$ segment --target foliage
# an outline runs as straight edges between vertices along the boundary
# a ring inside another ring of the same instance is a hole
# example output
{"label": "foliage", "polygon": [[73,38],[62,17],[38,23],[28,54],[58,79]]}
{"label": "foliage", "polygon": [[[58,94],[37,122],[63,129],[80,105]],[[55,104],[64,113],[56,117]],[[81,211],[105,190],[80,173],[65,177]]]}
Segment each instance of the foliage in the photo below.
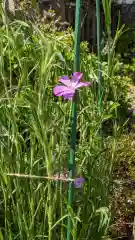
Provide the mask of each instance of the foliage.
{"label": "foliage", "polygon": [[48,181],[47,180],[10,177],[6,173],[20,173],[41,176],[51,176],[57,174],[67,174],[63,171],[68,170],[67,159],[69,147],[70,119],[70,102],[63,101],[61,98],[54,98],[52,90],[61,75],[70,75],[73,71],[73,56],[74,35],[72,29],[61,32],[56,32],[56,29],[41,25],[19,21],[15,21],[7,25],[3,24],[0,29],[0,54],[1,58],[0,65],[0,153],[1,162],[0,169],[0,217],[5,220],[0,222],[1,231],[5,239],[16,239],[20,240],[27,239],[31,240],[36,239],[66,239],[66,220],[68,215],[72,216],[73,230],[72,232],[73,240],[80,239],[87,239],[91,240],[100,239],[107,234],[110,218],[110,209],[109,198],[112,167],[114,159],[116,146],[115,137],[111,137],[113,142],[109,143],[108,138],[104,138],[102,147],[99,132],[102,123],[106,120],[116,118],[115,112],[121,103],[126,103],[127,85],[125,79],[115,75],[121,69],[115,57],[109,58],[109,64],[105,60],[102,64],[103,87],[103,108],[101,116],[97,109],[97,100],[95,92],[97,88],[97,67],[98,63],[97,58],[94,54],[90,54],[86,43],[81,43],[81,64],[80,69],[84,74],[84,79],[92,81],[93,87],[80,92],[80,100],[78,108],[78,120],[77,131],[80,136],[77,140],[76,175],[82,175],[85,179],[85,184],[83,189],[75,189],[73,209],[71,209],[67,202],[67,183]]}
{"label": "foliage", "polygon": [[[74,208],[71,210],[66,201],[67,195],[67,184],[65,183],[39,180],[7,177],[6,173],[17,173],[30,174],[40,176],[49,176],[58,173],[64,172],[65,167],[67,170],[67,158],[69,147],[69,143],[68,138],[70,126],[70,102],[64,102],[60,99],[55,99],[52,94],[52,89],[58,80],[58,77],[66,74],[69,75],[73,72],[73,34],[70,29],[63,33],[46,30],[46,27],[41,29],[34,25],[25,23],[20,21],[15,21],[8,25],[3,25],[0,30],[1,41],[0,46],[1,53],[0,76],[1,85],[0,90],[1,101],[0,114],[0,129],[1,133],[0,138],[0,156],[1,160],[0,171],[0,180],[1,184],[0,189],[1,202],[0,206],[1,216],[4,220],[0,224],[3,236],[7,239],[42,239],[47,236],[50,239],[65,239],[65,235],[66,229],[65,225],[68,214],[72,215],[73,227],[73,239],[95,239],[95,235],[98,239],[106,233],[110,216],[107,199],[109,182],[108,175],[108,167],[112,158],[108,157],[106,163],[103,168],[103,160],[105,156],[105,150],[102,150],[99,144],[100,137],[97,134],[101,120],[98,114],[96,105],[94,101],[93,95],[90,89],[81,92],[79,108],[78,123],[77,130],[80,134],[81,138],[78,139],[76,165],[76,175],[81,175],[85,177],[86,181],[84,188],[80,190],[75,189],[74,198]],[[97,63],[96,56],[89,54],[86,44],[84,42],[81,47],[81,70],[84,74],[84,78],[96,81]],[[106,114],[106,107],[102,117]]]}
{"label": "foliage", "polygon": [[128,63],[131,62],[133,57],[135,57],[134,55],[135,41],[134,42],[135,36],[135,26],[128,26],[128,24],[125,28],[125,32],[124,33],[118,41],[116,49],[117,53],[121,54],[121,55],[123,59],[124,63]]}
{"label": "foliage", "polygon": [[132,235],[133,227],[134,216],[135,206],[134,202],[135,198],[134,183],[135,185],[135,171],[134,156],[135,148],[134,133],[130,133],[129,135],[124,134],[123,136],[120,132],[120,134],[118,134],[117,141],[115,157],[115,162],[113,168],[114,169],[113,174],[113,183],[114,181],[111,197],[113,218],[110,230],[111,230],[111,235],[113,238],[118,237],[123,239],[124,237],[130,239]]}

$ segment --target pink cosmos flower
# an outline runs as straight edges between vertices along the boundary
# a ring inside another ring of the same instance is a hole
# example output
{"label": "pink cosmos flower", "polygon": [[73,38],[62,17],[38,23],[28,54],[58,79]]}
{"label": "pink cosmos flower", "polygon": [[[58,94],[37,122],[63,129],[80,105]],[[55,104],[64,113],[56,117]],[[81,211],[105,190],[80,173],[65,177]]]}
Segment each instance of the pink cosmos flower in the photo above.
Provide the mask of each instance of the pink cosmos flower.
{"label": "pink cosmos flower", "polygon": [[54,95],[59,96],[63,96],[64,98],[65,99],[72,100],[73,97],[75,93],[76,89],[77,89],[84,86],[85,87],[89,86],[90,84],[90,82],[80,82],[80,81],[82,78],[83,74],[80,72],[74,72],[72,75],[72,79],[70,80],[68,76],[64,76],[61,78],[60,78],[59,82],[63,83],[61,84],[63,85],[58,85],[54,87],[53,91]]}

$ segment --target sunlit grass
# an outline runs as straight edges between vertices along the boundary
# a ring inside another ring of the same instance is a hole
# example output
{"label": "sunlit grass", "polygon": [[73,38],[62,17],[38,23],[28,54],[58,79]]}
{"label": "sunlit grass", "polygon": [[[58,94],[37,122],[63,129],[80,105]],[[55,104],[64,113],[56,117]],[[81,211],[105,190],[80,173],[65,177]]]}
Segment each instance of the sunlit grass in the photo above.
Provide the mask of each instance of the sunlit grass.
{"label": "sunlit grass", "polygon": [[[52,176],[57,173],[58,174],[68,169],[68,155],[70,146],[69,141],[70,128],[71,118],[70,120],[71,103],[53,96],[52,90],[60,75],[70,75],[73,70],[73,34],[53,34],[41,29],[36,26],[19,21],[14,21],[9,26],[3,25],[0,29],[0,112],[0,157],[1,161],[0,166],[0,213],[2,220],[0,223],[0,228],[5,239],[18,239],[22,240],[27,239],[31,240],[35,239],[66,240],[66,219],[69,213],[72,217],[73,227],[72,235],[74,240],[85,239],[97,240],[106,234],[109,223],[110,213],[108,198],[112,167],[112,162],[115,155],[115,138],[112,145],[108,145],[106,139],[101,146],[101,138],[99,135],[100,126],[104,118],[109,118],[110,110],[106,101],[103,102],[103,113],[100,117],[97,108],[97,103],[94,97],[94,88],[81,89],[78,110],[78,117],[77,130],[80,134],[77,144],[76,163],[76,176],[82,175],[86,180],[83,189],[74,189],[74,198],[73,209],[71,209],[67,202],[67,183],[60,181],[55,182],[47,179],[20,178],[15,176],[8,176],[9,173],[41,176]],[[96,82],[97,64],[96,56],[86,53],[86,47],[82,43],[81,50],[81,70],[84,74],[85,80]],[[103,70],[105,76],[108,72]]]}

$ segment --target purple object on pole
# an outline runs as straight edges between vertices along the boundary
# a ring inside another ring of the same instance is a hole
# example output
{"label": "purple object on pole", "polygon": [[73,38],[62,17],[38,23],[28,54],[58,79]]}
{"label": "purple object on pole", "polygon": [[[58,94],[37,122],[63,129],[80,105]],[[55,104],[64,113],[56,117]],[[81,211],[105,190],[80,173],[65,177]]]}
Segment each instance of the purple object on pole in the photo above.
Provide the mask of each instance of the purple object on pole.
{"label": "purple object on pole", "polygon": [[81,188],[83,185],[85,181],[86,180],[82,177],[78,178],[77,177],[74,181],[74,184],[76,188]]}

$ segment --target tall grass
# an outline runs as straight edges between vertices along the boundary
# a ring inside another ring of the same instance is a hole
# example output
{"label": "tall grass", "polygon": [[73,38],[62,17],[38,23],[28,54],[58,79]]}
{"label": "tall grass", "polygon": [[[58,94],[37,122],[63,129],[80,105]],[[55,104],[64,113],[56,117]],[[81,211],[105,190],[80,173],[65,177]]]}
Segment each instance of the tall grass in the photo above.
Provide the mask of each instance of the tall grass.
{"label": "tall grass", "polygon": [[[78,121],[77,130],[80,135],[77,142],[76,169],[76,176],[84,176],[86,180],[83,189],[75,189],[73,209],[70,208],[67,201],[67,183],[65,182],[31,178],[20,178],[8,176],[7,173],[16,173],[29,175],[46,176],[50,176],[64,172],[64,169],[68,169],[67,163],[69,149],[70,119],[71,103],[53,97],[52,90],[57,81],[59,76],[72,74],[73,68],[73,34],[68,32],[61,34],[47,31],[30,23],[26,23],[19,21],[14,21],[7,26],[4,24],[0,29],[0,137],[0,218],[1,239],[7,239],[11,240],[15,239],[22,240],[27,239],[31,240],[35,239],[66,240],[66,219],[69,214],[72,216],[73,228],[72,235],[74,240],[84,239],[98,240],[107,234],[107,229],[109,225],[110,215],[110,207],[108,201],[112,160],[114,157],[115,147],[108,145],[107,141],[104,142],[104,148],[100,146],[99,141],[101,140],[98,134],[101,122],[110,116],[111,110],[105,100],[103,103],[103,114],[99,116],[96,104],[92,88],[80,90],[80,99],[78,113]],[[85,79],[96,81],[97,67],[97,58],[89,53],[84,44],[81,45],[81,70],[84,74]],[[116,108],[112,105],[112,111]],[[105,71],[103,75],[108,75]]]}

